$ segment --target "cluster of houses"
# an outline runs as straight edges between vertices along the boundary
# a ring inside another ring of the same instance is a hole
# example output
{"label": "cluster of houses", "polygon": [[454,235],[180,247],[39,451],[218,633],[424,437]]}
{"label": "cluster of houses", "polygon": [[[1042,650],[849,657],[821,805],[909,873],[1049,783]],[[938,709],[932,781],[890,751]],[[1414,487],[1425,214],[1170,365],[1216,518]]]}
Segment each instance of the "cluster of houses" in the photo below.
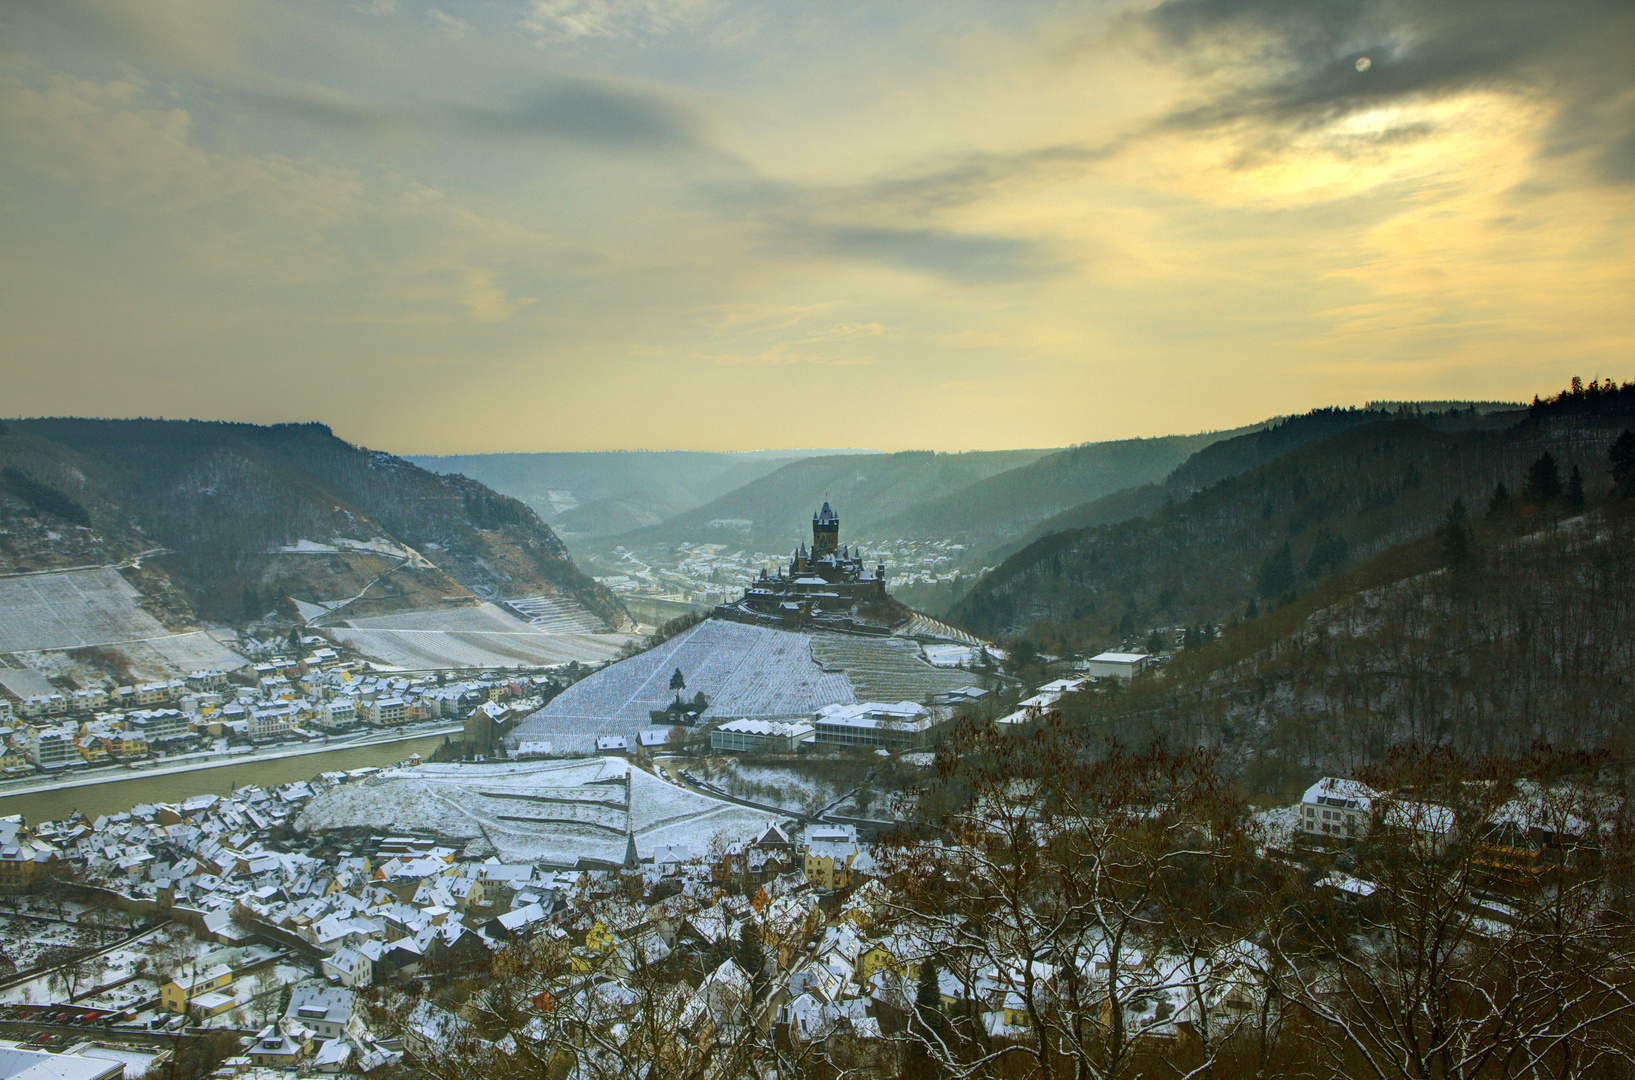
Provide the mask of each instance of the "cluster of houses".
{"label": "cluster of houses", "polygon": [[1366,840],[1376,829],[1385,828],[1413,842],[1416,847],[1438,856],[1460,841],[1462,828],[1476,868],[1494,880],[1516,882],[1536,879],[1558,863],[1574,861],[1581,850],[1592,850],[1598,840],[1584,814],[1586,807],[1572,800],[1562,801],[1535,784],[1522,784],[1514,797],[1488,810],[1480,819],[1462,822],[1452,808],[1393,792],[1382,792],[1356,779],[1323,777],[1306,789],[1296,810],[1294,833],[1297,844],[1329,848],[1345,847]]}
{"label": "cluster of houses", "polygon": [[0,688],[0,775],[9,776],[115,763],[136,763],[156,754],[186,752],[215,740],[254,744],[318,738],[361,727],[391,728],[417,722],[462,719],[476,726],[477,745],[491,745],[497,732],[541,706],[548,682],[521,676],[498,676],[450,682],[433,676],[379,675],[362,671],[316,637],[308,640],[315,647],[299,655],[262,661],[231,675],[218,670],[197,671],[183,678],[131,686],[95,687],[13,699]]}

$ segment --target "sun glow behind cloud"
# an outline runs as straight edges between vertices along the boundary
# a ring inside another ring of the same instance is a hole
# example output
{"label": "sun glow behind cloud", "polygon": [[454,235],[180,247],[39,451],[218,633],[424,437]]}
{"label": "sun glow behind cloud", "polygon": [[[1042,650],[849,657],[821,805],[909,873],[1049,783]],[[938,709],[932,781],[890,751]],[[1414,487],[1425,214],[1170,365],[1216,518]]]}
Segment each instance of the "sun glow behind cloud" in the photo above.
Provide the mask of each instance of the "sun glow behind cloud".
{"label": "sun glow behind cloud", "polygon": [[68,0],[51,6],[0,0],[0,194],[0,370],[8,413],[192,415],[256,420],[321,419],[355,441],[405,451],[812,445],[795,418],[804,404],[836,444],[950,449],[1034,445],[1227,426],[1278,412],[1384,397],[1527,397],[1577,374],[1629,378],[1635,323],[1635,90],[1626,67],[1635,16],[1619,5],[1408,4],[1182,0],[1071,11],[973,3],[781,9],[734,3],[574,0],[451,8],[410,2],[301,7],[248,0]]}

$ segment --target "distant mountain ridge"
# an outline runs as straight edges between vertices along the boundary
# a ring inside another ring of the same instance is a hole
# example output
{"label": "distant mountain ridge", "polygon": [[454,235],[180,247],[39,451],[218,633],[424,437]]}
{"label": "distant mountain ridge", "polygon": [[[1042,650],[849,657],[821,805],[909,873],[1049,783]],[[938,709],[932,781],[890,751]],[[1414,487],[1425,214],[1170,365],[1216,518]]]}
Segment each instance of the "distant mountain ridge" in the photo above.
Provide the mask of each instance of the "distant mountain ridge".
{"label": "distant mountain ridge", "polygon": [[527,506],[462,475],[438,476],[390,454],[351,446],[320,424],[253,425],[194,421],[39,419],[5,421],[0,437],[0,526],[0,566],[9,571],[111,563],[157,547],[169,550],[149,559],[201,617],[232,623],[256,617],[282,596],[318,603],[358,596],[358,614],[527,595],[558,595],[572,599],[614,629],[630,622],[616,598],[576,569],[560,539]]}
{"label": "distant mountain ridge", "polygon": [[756,480],[789,463],[814,457],[870,452],[792,449],[737,452],[657,451],[550,452],[436,456],[409,456],[405,459],[431,471],[461,473],[528,504],[560,534],[569,539],[591,539],[649,526],[698,506]]}
{"label": "distant mountain ridge", "polygon": [[909,451],[890,454],[842,455],[811,458],[787,464],[767,475],[696,508],[619,538],[624,543],[710,539],[712,533],[727,539],[742,538],[780,550],[793,522],[803,522],[826,500],[841,510],[849,537],[877,535],[883,523],[927,501],[1044,457],[1050,450],[953,452]]}

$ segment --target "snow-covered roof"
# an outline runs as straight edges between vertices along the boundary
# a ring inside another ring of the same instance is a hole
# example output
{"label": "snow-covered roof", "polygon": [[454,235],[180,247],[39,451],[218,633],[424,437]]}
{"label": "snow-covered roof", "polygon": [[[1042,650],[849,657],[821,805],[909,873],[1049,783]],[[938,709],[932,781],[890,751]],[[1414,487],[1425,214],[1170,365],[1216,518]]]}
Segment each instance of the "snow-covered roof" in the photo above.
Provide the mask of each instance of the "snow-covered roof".
{"label": "snow-covered roof", "polygon": [[792,723],[747,719],[740,719],[720,725],[718,730],[731,733],[771,736],[797,737],[811,733],[814,729],[810,723]]}
{"label": "snow-covered roof", "polygon": [[1370,787],[1358,781],[1344,778],[1324,777],[1309,787],[1302,797],[1302,803],[1315,805],[1327,801],[1329,805],[1341,805],[1364,810],[1370,809],[1372,802],[1379,794]]}

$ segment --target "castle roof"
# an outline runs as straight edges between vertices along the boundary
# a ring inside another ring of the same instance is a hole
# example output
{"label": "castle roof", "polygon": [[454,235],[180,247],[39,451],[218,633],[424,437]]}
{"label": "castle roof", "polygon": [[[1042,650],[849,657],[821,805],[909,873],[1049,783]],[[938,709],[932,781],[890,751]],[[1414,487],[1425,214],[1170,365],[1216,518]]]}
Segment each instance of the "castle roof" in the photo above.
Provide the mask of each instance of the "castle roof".
{"label": "castle roof", "polygon": [[833,512],[829,503],[825,501],[820,511],[814,515],[814,523],[820,525],[838,524],[839,520],[838,515]]}

